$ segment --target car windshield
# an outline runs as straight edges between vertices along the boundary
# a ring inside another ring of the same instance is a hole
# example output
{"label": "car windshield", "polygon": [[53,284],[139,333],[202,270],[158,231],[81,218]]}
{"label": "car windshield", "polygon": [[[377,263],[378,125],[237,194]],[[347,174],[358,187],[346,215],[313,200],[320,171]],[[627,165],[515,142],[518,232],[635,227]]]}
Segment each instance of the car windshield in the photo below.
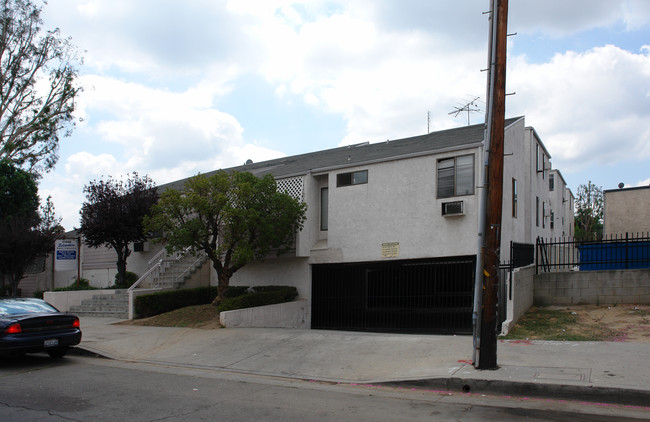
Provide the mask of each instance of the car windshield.
{"label": "car windshield", "polygon": [[21,315],[35,313],[48,313],[57,312],[57,310],[47,303],[42,301],[31,300],[29,301],[8,299],[10,300],[0,300],[0,316]]}

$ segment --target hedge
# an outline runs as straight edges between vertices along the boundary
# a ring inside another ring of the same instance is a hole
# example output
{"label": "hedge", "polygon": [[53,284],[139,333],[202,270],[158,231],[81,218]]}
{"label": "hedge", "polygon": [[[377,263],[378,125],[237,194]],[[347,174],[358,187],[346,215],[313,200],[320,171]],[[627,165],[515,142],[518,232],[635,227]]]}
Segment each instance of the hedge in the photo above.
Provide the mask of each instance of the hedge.
{"label": "hedge", "polygon": [[91,290],[98,290],[98,288],[90,286],[89,280],[84,278],[80,278],[75,280],[72,284],[66,287],[58,288],[53,289],[55,292],[68,291]]}
{"label": "hedge", "polygon": [[221,301],[217,308],[218,312],[268,305],[293,301],[298,295],[297,288],[290,286],[257,286],[251,288],[248,292],[240,296],[227,298]]}
{"label": "hedge", "polygon": [[135,313],[138,318],[144,318],[168,312],[184,307],[211,303],[217,295],[217,287],[200,287],[200,288],[173,290],[138,296],[135,299]]}
{"label": "hedge", "polygon": [[[211,303],[217,295],[217,287],[203,287],[191,289],[172,290],[145,295],[137,296],[135,300],[135,313],[138,318],[150,317],[184,307]],[[286,286],[259,286],[251,288],[247,286],[229,286],[225,293],[225,298],[217,308],[218,312],[292,301],[298,296],[297,288]]]}

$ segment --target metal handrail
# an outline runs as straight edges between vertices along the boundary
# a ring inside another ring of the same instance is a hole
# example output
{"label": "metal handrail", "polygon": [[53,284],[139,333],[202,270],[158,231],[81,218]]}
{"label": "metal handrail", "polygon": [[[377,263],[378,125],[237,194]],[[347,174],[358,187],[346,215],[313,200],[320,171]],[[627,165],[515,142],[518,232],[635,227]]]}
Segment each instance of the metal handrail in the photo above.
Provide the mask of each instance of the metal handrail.
{"label": "metal handrail", "polygon": [[[155,280],[155,278],[151,276],[158,270],[158,280],[160,280],[164,269],[172,267],[172,263],[178,262],[190,252],[191,248],[187,247],[180,253],[175,253],[172,259],[166,259],[166,249],[164,248],[155,255],[149,262],[150,267],[148,271],[135,282],[127,291],[131,291],[138,287],[148,279]],[[189,267],[182,272],[180,276],[174,277],[174,281],[176,281],[193,267],[206,253],[202,253]],[[159,287],[160,283],[152,283],[154,287]]]}
{"label": "metal handrail", "polygon": [[197,259],[192,262],[183,272],[174,279],[176,282],[184,277],[186,273],[190,272],[191,268],[192,269],[201,261],[207,256],[205,252],[201,252],[197,255]]}
{"label": "metal handrail", "polygon": [[161,268],[163,260],[161,260],[156,263],[142,276],[132,285],[127,289],[127,291],[131,291],[135,289],[157,269],[159,270]]}

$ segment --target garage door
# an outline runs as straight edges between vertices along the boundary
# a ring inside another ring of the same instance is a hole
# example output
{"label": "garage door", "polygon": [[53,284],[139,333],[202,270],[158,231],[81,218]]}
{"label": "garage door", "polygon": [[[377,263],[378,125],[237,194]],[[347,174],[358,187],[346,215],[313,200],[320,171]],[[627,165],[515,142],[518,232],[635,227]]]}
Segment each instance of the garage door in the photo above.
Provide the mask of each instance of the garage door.
{"label": "garage door", "polygon": [[428,333],[448,333],[471,334],[475,263],[475,256],[439,259],[343,264],[312,265],[312,328],[359,331]]}

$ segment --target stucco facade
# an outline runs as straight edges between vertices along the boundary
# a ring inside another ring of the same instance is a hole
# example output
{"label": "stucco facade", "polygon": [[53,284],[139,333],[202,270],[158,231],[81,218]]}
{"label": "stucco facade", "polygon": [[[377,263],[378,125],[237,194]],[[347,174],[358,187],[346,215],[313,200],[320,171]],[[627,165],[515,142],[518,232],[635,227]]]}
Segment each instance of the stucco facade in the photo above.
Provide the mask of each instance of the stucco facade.
{"label": "stucco facade", "polygon": [[[481,139],[469,139],[458,146],[439,148],[368,161],[364,164],[342,164],[323,169],[311,168],[300,176],[304,188],[303,197],[308,206],[307,220],[297,239],[295,257],[283,257],[280,265],[287,270],[284,284],[296,285],[303,300],[311,297],[311,266],[321,264],[379,262],[476,255],[479,212],[479,190],[483,151]],[[551,168],[550,155],[534,129],[526,126],[523,118],[509,120],[505,133],[505,145],[501,250],[502,260],[507,260],[511,241],[533,245],[537,236],[552,237],[573,235],[573,196],[560,172]],[[437,196],[438,166],[442,159],[472,155],[475,188],[472,194],[441,198]],[[232,279],[233,284],[273,284],[278,280],[268,276],[265,269],[278,266],[272,258],[262,263],[244,266]],[[367,171],[367,182],[355,185],[337,186],[338,174]],[[462,201],[462,215],[442,216],[442,203]],[[327,230],[321,230],[321,191],[327,187]],[[349,146],[351,156],[364,155],[364,149],[372,145]],[[513,213],[513,179],[516,180],[516,199]],[[403,140],[387,141],[397,144]]]}
{"label": "stucco facade", "polygon": [[[403,267],[427,265],[432,268],[440,264],[437,260],[464,261],[464,295],[472,296],[473,262],[478,249],[479,202],[484,162],[483,145],[484,125],[474,125],[404,139],[354,145],[235,167],[227,170],[250,172],[258,176],[273,174],[279,188],[307,203],[307,217],[303,230],[298,233],[294,250],[288,254],[249,263],[233,275],[232,285],[291,285],[298,289],[300,299],[312,302],[314,269],[328,265],[353,266],[366,285],[386,286],[393,279],[378,275],[387,264],[394,263],[405,274],[417,274]],[[559,171],[551,168],[549,154],[535,130],[526,126],[524,117],[506,120],[501,241],[501,260],[508,260],[510,242],[533,244],[538,236],[550,237],[573,234],[573,197]],[[82,249],[82,277],[89,278],[95,287],[105,287],[114,280],[115,254],[103,251],[104,268],[91,268],[83,263],[90,255]],[[147,250],[133,253],[128,261],[128,269],[142,276],[161,245],[150,244]],[[375,297],[362,301],[372,312],[387,296]],[[419,282],[432,287],[440,276],[431,272]],[[445,276],[444,289],[453,289],[454,275]],[[68,283],[71,275],[58,274],[56,285]],[[160,187],[182,189],[185,179]],[[217,276],[211,268],[209,278],[213,283]],[[415,292],[414,281],[409,279],[409,289]],[[418,311],[432,312],[429,306]]]}

